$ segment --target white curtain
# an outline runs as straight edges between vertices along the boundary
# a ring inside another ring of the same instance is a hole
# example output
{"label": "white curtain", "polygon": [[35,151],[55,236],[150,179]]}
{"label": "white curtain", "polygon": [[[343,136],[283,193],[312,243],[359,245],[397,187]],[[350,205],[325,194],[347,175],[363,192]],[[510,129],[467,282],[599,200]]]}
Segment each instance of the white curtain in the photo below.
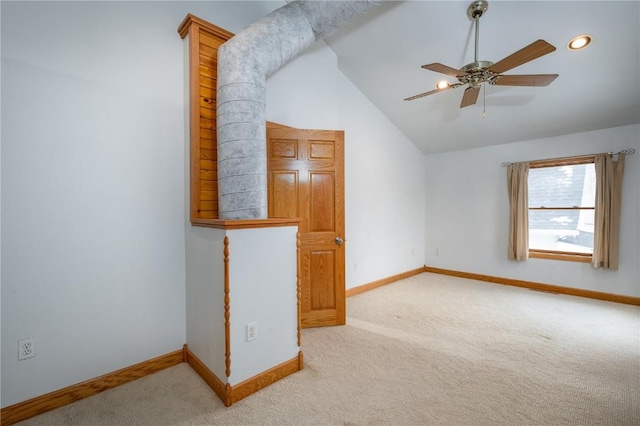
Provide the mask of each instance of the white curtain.
{"label": "white curtain", "polygon": [[510,260],[525,261],[529,258],[528,241],[528,182],[529,162],[522,162],[520,163],[512,163],[507,168],[507,177],[510,209],[509,212],[509,230],[508,257]]}
{"label": "white curtain", "polygon": [[622,182],[624,170],[625,154],[618,154],[618,161],[614,161],[613,156],[609,154],[598,154],[595,158],[596,184],[595,216],[594,223],[594,247],[591,265],[595,268],[618,270],[619,252],[620,224],[622,186]]}

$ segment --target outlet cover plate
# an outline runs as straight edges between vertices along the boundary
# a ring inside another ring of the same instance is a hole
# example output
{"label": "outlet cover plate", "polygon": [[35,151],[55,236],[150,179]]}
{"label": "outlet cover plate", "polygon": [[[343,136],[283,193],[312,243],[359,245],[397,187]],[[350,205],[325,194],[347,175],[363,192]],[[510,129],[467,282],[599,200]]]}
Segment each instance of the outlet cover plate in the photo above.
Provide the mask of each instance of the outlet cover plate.
{"label": "outlet cover plate", "polygon": [[247,342],[249,342],[257,339],[257,324],[258,323],[255,322],[247,324]]}
{"label": "outlet cover plate", "polygon": [[24,339],[20,339],[18,342],[18,360],[22,360],[30,358],[35,357],[36,353],[35,346],[35,338],[28,338]]}

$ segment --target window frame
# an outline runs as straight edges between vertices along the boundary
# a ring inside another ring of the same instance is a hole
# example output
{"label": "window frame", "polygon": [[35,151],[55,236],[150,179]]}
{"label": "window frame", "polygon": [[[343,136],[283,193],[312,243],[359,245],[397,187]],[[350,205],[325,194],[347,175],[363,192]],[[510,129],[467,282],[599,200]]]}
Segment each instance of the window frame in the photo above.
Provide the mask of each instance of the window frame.
{"label": "window frame", "polygon": [[[529,258],[534,258],[581,262],[587,263],[591,263],[593,257],[592,253],[581,253],[553,250],[532,249],[528,247]],[[529,169],[539,168],[558,167],[572,165],[595,164],[595,155],[588,155],[586,156],[580,156],[556,159],[539,160],[529,162]],[[571,210],[582,210],[593,209],[595,215],[595,206],[592,208],[577,207],[541,208],[534,208],[528,207],[528,211],[535,210],[560,210],[564,209]]]}

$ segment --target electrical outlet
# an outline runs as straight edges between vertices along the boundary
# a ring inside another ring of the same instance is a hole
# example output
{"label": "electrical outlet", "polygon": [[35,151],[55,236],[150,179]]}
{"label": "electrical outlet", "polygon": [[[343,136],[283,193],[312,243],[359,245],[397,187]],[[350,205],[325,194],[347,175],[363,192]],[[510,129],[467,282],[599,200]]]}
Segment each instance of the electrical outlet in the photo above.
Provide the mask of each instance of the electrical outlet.
{"label": "electrical outlet", "polygon": [[258,323],[254,322],[247,325],[247,342],[252,341],[257,339],[257,324]]}
{"label": "electrical outlet", "polygon": [[23,360],[28,358],[35,357],[36,353],[35,346],[35,338],[28,338],[24,339],[20,339],[18,342],[18,360]]}

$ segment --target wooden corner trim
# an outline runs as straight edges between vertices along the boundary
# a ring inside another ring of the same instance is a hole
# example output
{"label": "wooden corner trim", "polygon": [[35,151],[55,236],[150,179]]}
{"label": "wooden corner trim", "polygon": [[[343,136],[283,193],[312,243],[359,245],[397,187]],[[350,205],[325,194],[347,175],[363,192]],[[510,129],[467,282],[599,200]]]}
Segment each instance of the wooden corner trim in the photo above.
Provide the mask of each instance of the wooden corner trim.
{"label": "wooden corner trim", "polygon": [[182,38],[186,37],[192,24],[197,24],[201,27],[205,29],[209,32],[220,37],[228,39],[234,36],[234,34],[205,20],[198,17],[189,13],[186,16],[178,28],[178,32]]}
{"label": "wooden corner trim", "polygon": [[301,286],[301,257],[300,253],[301,249],[301,237],[300,232],[296,232],[296,237],[297,268],[296,279],[296,284],[297,306],[297,344],[299,348],[301,345],[301,305],[302,301]]}
{"label": "wooden corner trim", "polygon": [[612,302],[640,306],[640,297],[627,296],[595,291],[594,291],[534,282],[491,276],[445,269],[424,266],[424,272],[429,272],[481,281],[526,288],[540,291],[570,295]]}
{"label": "wooden corner trim", "polygon": [[346,297],[350,297],[391,283],[403,279],[420,274],[420,273],[424,272],[424,266],[419,268],[395,275],[379,280],[345,290]]}
{"label": "wooden corner trim", "polygon": [[195,355],[188,348],[185,344],[186,361],[189,366],[197,373],[214,392],[224,403],[226,401],[228,384],[226,385]]}
{"label": "wooden corner trim", "polygon": [[288,226],[299,226],[299,219],[295,218],[277,219],[271,218],[269,219],[239,220],[205,219],[192,219],[190,223],[194,226],[208,227],[220,229],[241,229],[264,228]]}
{"label": "wooden corner trim", "polygon": [[224,241],[224,307],[225,329],[225,364],[226,368],[225,372],[227,379],[231,373],[231,358],[230,349],[231,345],[230,340],[230,295],[229,297],[230,289],[229,264],[229,240],[228,236],[225,236]]}
{"label": "wooden corner trim", "polygon": [[248,379],[234,386],[230,386],[231,389],[229,397],[230,405],[274,383],[279,380],[300,370],[303,368],[303,356],[301,350],[297,356],[287,361]]}
{"label": "wooden corner trim", "polygon": [[182,363],[184,350],[178,350],[98,377],[56,391],[0,409],[1,426],[9,425],[35,416],[107,390]]}

